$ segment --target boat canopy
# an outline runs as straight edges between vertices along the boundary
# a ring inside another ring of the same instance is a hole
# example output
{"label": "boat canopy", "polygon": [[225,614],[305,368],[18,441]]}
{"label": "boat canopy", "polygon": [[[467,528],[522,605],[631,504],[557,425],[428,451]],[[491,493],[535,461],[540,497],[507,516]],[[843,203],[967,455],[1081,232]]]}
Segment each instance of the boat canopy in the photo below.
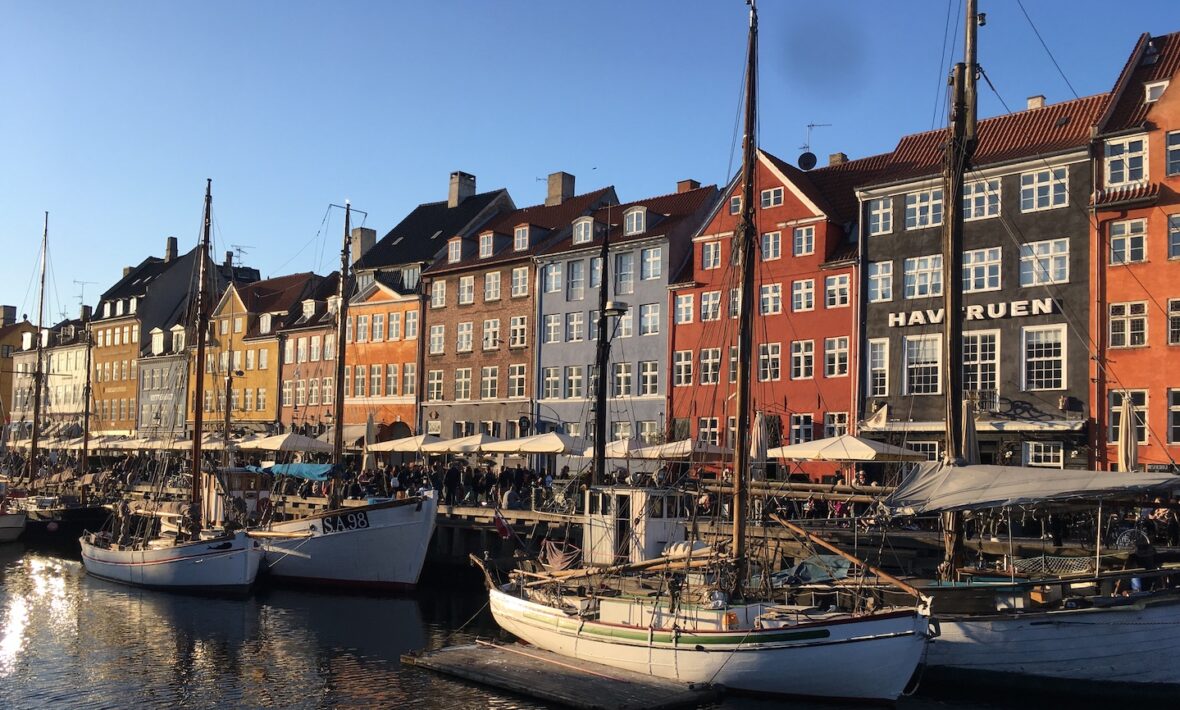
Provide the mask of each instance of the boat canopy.
{"label": "boat canopy", "polygon": [[1163,494],[1180,488],[1180,477],[1170,473],[1116,472],[988,465],[955,466],[940,462],[927,462],[916,467],[883,503],[893,515],[913,515],[961,510],[976,510],[1001,507],[1085,500],[1091,501],[1136,500],[1147,494]]}
{"label": "boat canopy", "polygon": [[253,466],[248,466],[244,469],[256,473],[270,473],[317,481],[324,481],[329,479],[333,469],[333,464],[301,463],[285,463],[262,468]]}

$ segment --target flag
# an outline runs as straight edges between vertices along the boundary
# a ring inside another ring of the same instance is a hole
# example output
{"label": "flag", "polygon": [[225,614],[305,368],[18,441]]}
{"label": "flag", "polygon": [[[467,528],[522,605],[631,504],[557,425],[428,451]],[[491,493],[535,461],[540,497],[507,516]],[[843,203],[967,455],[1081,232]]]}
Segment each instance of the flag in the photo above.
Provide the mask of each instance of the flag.
{"label": "flag", "polygon": [[507,539],[511,536],[511,531],[508,524],[501,514],[497,511],[494,516],[493,521],[499,536],[503,539]]}

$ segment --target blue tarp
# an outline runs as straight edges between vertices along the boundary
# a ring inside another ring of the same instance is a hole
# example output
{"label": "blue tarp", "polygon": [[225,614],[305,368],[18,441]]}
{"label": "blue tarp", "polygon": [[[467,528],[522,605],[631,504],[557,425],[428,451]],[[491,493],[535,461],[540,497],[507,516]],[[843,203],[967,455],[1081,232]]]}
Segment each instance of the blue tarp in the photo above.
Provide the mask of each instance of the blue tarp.
{"label": "blue tarp", "polygon": [[328,480],[333,469],[333,464],[295,463],[279,464],[263,469],[259,469],[260,472],[272,473],[278,475],[283,475],[317,481],[323,481]]}

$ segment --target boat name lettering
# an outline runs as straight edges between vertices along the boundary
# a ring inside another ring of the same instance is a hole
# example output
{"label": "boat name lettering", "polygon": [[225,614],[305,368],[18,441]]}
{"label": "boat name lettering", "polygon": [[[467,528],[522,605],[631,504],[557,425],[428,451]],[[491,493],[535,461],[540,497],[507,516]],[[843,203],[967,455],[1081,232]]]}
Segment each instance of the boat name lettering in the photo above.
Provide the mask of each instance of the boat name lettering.
{"label": "boat name lettering", "polygon": [[[983,304],[971,304],[964,307],[965,320],[969,321],[1002,319],[1012,317],[1024,317],[1060,313],[1060,306],[1054,298],[1035,299]],[[944,308],[890,313],[888,320],[889,327],[902,327],[920,325],[934,325],[942,323],[944,318]]]}
{"label": "boat name lettering", "polygon": [[322,519],[322,529],[324,534],[327,534],[369,528],[369,523],[366,511],[358,511],[332,516],[328,516]]}

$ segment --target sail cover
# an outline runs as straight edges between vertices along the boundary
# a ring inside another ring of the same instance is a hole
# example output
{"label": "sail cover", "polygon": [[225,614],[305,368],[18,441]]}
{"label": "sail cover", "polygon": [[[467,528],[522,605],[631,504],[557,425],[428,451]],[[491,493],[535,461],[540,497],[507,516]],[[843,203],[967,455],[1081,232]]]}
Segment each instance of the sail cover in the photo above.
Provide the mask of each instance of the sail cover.
{"label": "sail cover", "polygon": [[268,473],[318,481],[328,480],[333,470],[333,464],[301,463],[282,463],[262,470]]}
{"label": "sail cover", "polygon": [[972,510],[1075,500],[1131,500],[1147,494],[1162,494],[1180,488],[1180,477],[1169,473],[1133,473],[984,465],[955,466],[939,462],[927,462],[916,467],[883,503],[893,515],[913,515],[960,510]]}

